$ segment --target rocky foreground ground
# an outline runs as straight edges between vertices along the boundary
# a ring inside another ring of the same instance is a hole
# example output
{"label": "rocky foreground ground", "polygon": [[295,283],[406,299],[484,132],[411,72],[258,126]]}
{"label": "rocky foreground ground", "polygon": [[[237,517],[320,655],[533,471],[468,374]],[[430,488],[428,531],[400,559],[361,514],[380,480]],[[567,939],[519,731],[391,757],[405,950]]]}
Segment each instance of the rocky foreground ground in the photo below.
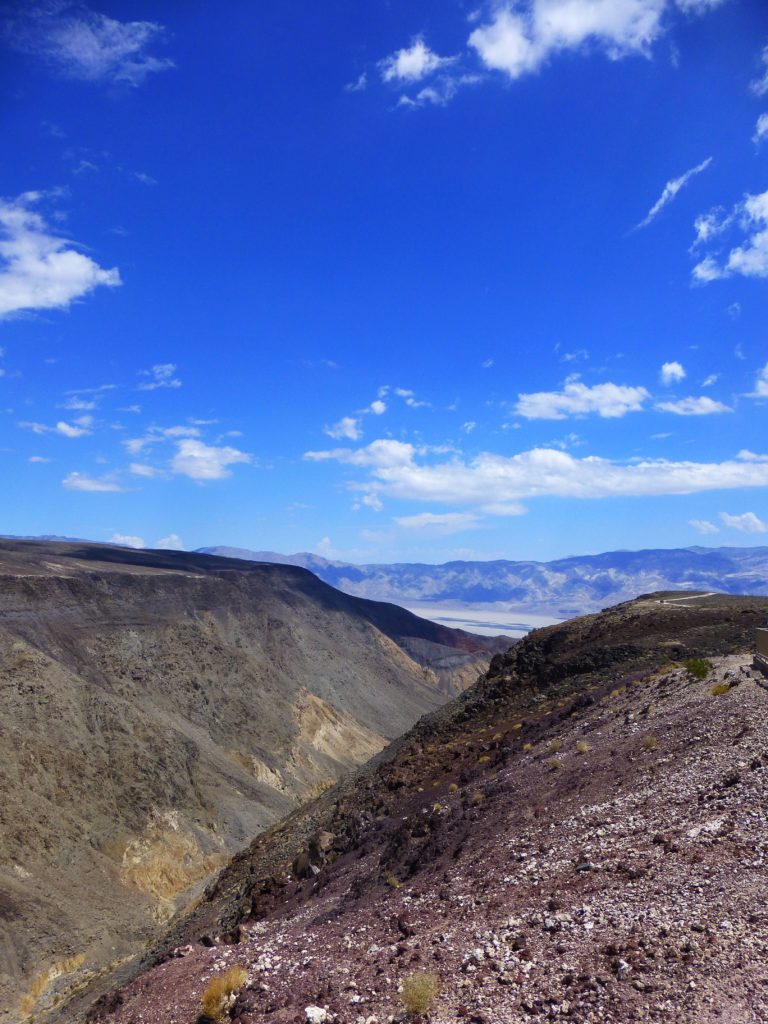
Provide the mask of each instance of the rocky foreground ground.
{"label": "rocky foreground ground", "polygon": [[[300,1022],[378,1024],[406,1019],[409,978],[426,974],[436,977],[436,992],[428,1016],[433,1023],[512,1024],[523,1021],[642,1022],[755,1024],[768,1018],[768,910],[765,885],[768,835],[768,681],[751,669],[751,637],[768,613],[768,602],[711,598],[681,606],[651,598],[535,634],[494,663],[488,677],[460,701],[421,722],[389,760],[257,841],[214,885],[196,914],[178,925],[156,966],[94,1007],[90,1019],[105,1024],[188,1024],[197,1020],[205,987],[232,965],[242,965],[247,979],[226,1005],[225,1018],[243,1024]],[[688,657],[709,655],[713,669],[699,680],[683,666]]]}

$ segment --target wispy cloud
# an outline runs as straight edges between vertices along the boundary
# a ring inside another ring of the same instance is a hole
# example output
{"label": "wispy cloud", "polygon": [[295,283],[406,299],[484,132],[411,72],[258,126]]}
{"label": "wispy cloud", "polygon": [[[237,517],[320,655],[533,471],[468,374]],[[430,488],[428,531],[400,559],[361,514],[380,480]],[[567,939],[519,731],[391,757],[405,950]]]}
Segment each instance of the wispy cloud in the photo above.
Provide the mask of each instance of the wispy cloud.
{"label": "wispy cloud", "polygon": [[689,397],[679,400],[658,402],[655,407],[657,410],[683,416],[699,416],[732,412],[731,408],[720,402],[712,399],[707,396],[695,397]]}
{"label": "wispy cloud", "polygon": [[166,388],[171,389],[176,389],[182,386],[182,382],[175,375],[178,368],[174,363],[154,364],[150,370],[146,370],[140,371],[140,376],[148,377],[150,379],[140,382],[138,386],[139,390],[149,391]]}
{"label": "wispy cloud", "polygon": [[755,382],[755,387],[748,397],[761,398],[768,398],[768,362],[762,369],[758,371]]}
{"label": "wispy cloud", "polygon": [[115,492],[122,492],[126,489],[121,486],[113,476],[107,476],[100,478],[94,478],[76,471],[70,473],[62,480],[62,484],[66,489],[75,491],[100,493]]}
{"label": "wispy cloud", "polygon": [[765,138],[768,138],[768,113],[763,113],[758,117],[755,128],[755,132],[751,140],[757,145],[762,142]]}
{"label": "wispy cloud", "polygon": [[131,535],[126,535],[114,532],[110,539],[110,543],[134,549],[142,549],[146,546],[142,537]]}
{"label": "wispy cloud", "polygon": [[22,421],[18,424],[21,428],[29,430],[36,434],[41,435],[51,433],[72,439],[86,436],[92,433],[93,417],[89,415],[83,415],[72,422],[60,421],[52,426],[33,421]]}
{"label": "wispy cloud", "polygon": [[92,10],[83,4],[59,0],[19,5],[16,13],[6,16],[1,23],[2,36],[16,49],[38,58],[66,77],[95,82],[102,81],[138,87],[150,74],[171,69],[175,65],[170,58],[151,55],[150,48],[161,40],[165,30],[158,23],[146,21],[121,21]]}
{"label": "wispy cloud", "polygon": [[403,529],[417,531],[421,534],[431,534],[441,536],[449,535],[476,528],[480,522],[479,517],[472,513],[440,513],[425,512],[414,515],[395,517],[394,522]]}
{"label": "wispy cloud", "polygon": [[768,45],[762,50],[761,58],[764,68],[759,77],[755,79],[751,82],[750,87],[754,94],[761,96],[768,94]]}
{"label": "wispy cloud", "polygon": [[350,416],[343,417],[334,424],[324,427],[324,433],[336,440],[346,439],[351,440],[357,440],[362,436],[362,432],[359,419]]}
{"label": "wispy cloud", "polygon": [[685,187],[692,178],[707,169],[712,162],[712,157],[709,157],[676,178],[672,179],[666,183],[659,198],[651,208],[645,218],[637,225],[638,229],[648,226],[666,206],[670,204],[681,190]]}
{"label": "wispy cloud", "polygon": [[768,532],[768,524],[764,523],[754,512],[747,512],[739,515],[733,515],[726,513],[721,513],[720,517],[724,524],[729,527],[745,533],[763,533]]}
{"label": "wispy cloud", "polygon": [[631,387],[607,383],[589,386],[576,379],[569,378],[561,391],[520,394],[515,409],[517,414],[527,419],[561,420],[571,416],[580,416],[596,414],[604,418],[619,418],[630,412],[642,410],[644,402],[650,398],[649,392],[643,387]]}
{"label": "wispy cloud", "polygon": [[689,523],[697,532],[703,535],[711,535],[719,532],[719,528],[713,523],[711,521],[699,519],[690,519]]}
{"label": "wispy cloud", "polygon": [[64,309],[100,286],[116,287],[121,283],[118,269],[103,269],[90,257],[78,251],[74,243],[57,235],[33,207],[43,199],[45,194],[40,192],[28,192],[12,200],[0,200],[0,318],[24,311],[47,309]]}

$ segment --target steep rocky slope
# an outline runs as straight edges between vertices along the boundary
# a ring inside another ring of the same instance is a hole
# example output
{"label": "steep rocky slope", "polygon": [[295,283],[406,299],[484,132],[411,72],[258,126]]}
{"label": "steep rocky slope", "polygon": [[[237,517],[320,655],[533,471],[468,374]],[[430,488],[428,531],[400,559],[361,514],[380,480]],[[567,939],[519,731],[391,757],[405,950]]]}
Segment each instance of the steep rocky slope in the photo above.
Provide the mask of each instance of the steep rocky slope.
{"label": "steep rocky slope", "polygon": [[669,589],[712,590],[733,594],[768,594],[768,548],[710,548],[700,547],[609,552],[564,558],[546,562],[497,560],[489,561],[454,561],[439,565],[422,564],[354,565],[325,559],[308,553],[286,556],[270,552],[251,552],[241,549],[219,547],[201,549],[213,553],[304,566],[332,585],[350,594],[418,607],[419,603],[491,604],[502,602],[530,612],[543,611],[562,618],[598,610],[606,606],[633,598],[642,593]]}
{"label": "steep rocky slope", "polygon": [[[767,599],[708,597],[677,602],[672,595],[656,595],[536,633],[493,662],[488,675],[458,700],[421,720],[409,734],[369,766],[265,833],[221,874],[192,914],[176,920],[156,965],[94,1007],[90,1020],[111,1024],[178,1024],[196,1019],[205,986],[229,966],[242,964],[247,976],[227,1014],[240,1024],[315,1021],[361,1024],[403,1019],[402,983],[419,971],[437,976],[437,993],[430,1017],[435,1023],[506,1024],[525,1020],[617,1024],[635,1020],[699,1024],[762,1021],[768,1012],[768,918],[764,903],[764,876],[768,851],[768,682],[750,669],[754,629],[768,618]],[[695,679],[680,659],[712,658],[710,676]]]}
{"label": "steep rocky slope", "polygon": [[171,552],[138,552],[106,546],[2,541],[0,545],[0,972],[0,1019],[15,1023],[106,966],[135,954],[178,908],[195,898],[205,880],[260,830],[373,755],[465,681],[485,669],[498,643],[440,627],[392,606],[354,599],[335,591],[304,570]]}

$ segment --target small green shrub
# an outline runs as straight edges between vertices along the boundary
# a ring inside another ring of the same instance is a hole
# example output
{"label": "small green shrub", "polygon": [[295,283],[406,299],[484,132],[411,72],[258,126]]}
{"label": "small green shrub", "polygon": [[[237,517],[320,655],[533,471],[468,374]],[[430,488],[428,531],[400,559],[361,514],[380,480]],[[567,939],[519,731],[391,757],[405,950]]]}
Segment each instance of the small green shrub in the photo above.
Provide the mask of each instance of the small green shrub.
{"label": "small green shrub", "polygon": [[730,683],[722,682],[715,685],[711,688],[710,692],[712,696],[720,696],[725,694],[729,692],[731,688]]}
{"label": "small green shrub", "polygon": [[655,750],[658,746],[658,741],[656,737],[652,735],[645,735],[642,741],[644,749],[647,751]]}
{"label": "small green shrub", "polygon": [[454,794],[458,792],[459,788],[459,786],[454,782],[455,783],[451,783],[448,787],[448,791],[450,794]]}
{"label": "small green shrub", "polygon": [[430,1012],[438,995],[439,987],[439,979],[437,975],[419,971],[408,976],[404,981],[402,986],[401,999],[408,1014],[412,1017],[424,1017]]}
{"label": "small green shrub", "polygon": [[705,679],[711,671],[712,667],[711,663],[707,659],[699,658],[693,658],[686,661],[685,666],[689,674],[696,679],[701,680]]}

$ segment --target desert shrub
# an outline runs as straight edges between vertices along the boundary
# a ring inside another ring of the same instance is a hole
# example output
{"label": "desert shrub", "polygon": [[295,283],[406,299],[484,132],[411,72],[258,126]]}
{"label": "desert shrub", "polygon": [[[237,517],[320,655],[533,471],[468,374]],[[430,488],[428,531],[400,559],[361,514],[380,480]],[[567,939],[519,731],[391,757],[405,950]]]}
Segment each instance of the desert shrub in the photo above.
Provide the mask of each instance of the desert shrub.
{"label": "desert shrub", "polygon": [[248,978],[247,970],[240,966],[233,966],[223,973],[211,978],[203,993],[201,1002],[204,1016],[211,1020],[216,1021],[224,1020],[233,997],[243,986]]}
{"label": "desert shrub", "polygon": [[690,675],[699,680],[705,679],[709,674],[712,668],[711,664],[707,659],[699,658],[693,658],[686,661],[685,666]]}
{"label": "desert shrub", "polygon": [[552,771],[557,771],[563,767],[563,762],[556,758],[551,758],[549,761],[549,765]]}
{"label": "desert shrub", "polygon": [[563,746],[562,740],[558,739],[554,739],[549,742],[548,747],[548,752],[553,754],[558,752],[562,750]]}
{"label": "desert shrub", "polygon": [[523,746],[522,748],[524,752],[530,752],[533,748],[533,744],[529,742],[526,742]]}
{"label": "desert shrub", "polygon": [[644,749],[647,751],[655,750],[658,746],[658,741],[656,737],[652,735],[645,735],[642,741]]}
{"label": "desert shrub", "polygon": [[590,744],[585,740],[581,740],[577,742],[576,747],[577,752],[581,754],[587,754],[591,749]]}
{"label": "desert shrub", "polygon": [[475,793],[471,798],[470,802],[472,806],[478,806],[483,803],[485,798],[482,793]]}
{"label": "desert shrub", "polygon": [[521,730],[523,726],[523,722],[517,722],[512,725],[512,729],[513,731],[517,731]]}
{"label": "desert shrub", "polygon": [[393,874],[389,873],[386,877],[386,883],[392,888],[397,890],[401,888],[402,884],[398,878]]}
{"label": "desert shrub", "polygon": [[497,732],[493,735],[492,740],[492,742],[498,743],[499,742],[503,739],[503,735],[501,732]]}
{"label": "desert shrub", "polygon": [[710,691],[711,695],[716,696],[724,695],[729,692],[731,688],[730,684],[725,682],[721,682],[712,687]]}
{"label": "desert shrub", "polygon": [[454,794],[459,791],[459,786],[455,783],[451,783],[448,787],[448,791],[450,794]]}
{"label": "desert shrub", "polygon": [[485,764],[489,763],[491,759],[489,755],[483,755],[478,758],[478,764]]}
{"label": "desert shrub", "polygon": [[413,1017],[422,1017],[427,1015],[432,1008],[437,997],[439,989],[439,979],[437,975],[419,971],[408,976],[403,982],[401,994],[401,999],[408,1014]]}

